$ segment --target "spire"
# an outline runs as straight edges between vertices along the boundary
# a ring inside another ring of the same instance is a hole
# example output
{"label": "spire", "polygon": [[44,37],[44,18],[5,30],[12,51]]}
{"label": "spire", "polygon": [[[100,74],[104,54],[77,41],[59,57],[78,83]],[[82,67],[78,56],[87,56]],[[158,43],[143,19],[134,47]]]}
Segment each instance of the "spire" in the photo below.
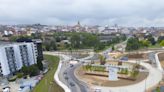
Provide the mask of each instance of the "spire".
{"label": "spire", "polygon": [[80,25],[80,21],[78,21],[78,25]]}

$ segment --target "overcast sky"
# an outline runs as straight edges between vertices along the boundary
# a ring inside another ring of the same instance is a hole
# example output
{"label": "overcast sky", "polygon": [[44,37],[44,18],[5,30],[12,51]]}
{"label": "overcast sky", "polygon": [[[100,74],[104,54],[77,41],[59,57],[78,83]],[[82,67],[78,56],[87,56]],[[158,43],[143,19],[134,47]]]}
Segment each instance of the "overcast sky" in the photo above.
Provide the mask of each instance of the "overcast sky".
{"label": "overcast sky", "polygon": [[80,21],[82,25],[96,25],[94,24],[103,25],[111,25],[116,24],[124,26],[164,26],[164,0],[0,0],[0,24],[31,24],[35,23],[48,24],[54,24],[71,25],[76,24],[78,20]]}

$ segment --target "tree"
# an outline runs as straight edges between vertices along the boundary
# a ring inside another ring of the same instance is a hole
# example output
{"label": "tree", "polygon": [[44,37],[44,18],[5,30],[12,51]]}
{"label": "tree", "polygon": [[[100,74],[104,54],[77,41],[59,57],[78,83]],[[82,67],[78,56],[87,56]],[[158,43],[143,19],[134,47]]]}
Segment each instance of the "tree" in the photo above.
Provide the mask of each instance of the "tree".
{"label": "tree", "polygon": [[120,36],[120,40],[125,41],[127,38],[125,34],[124,34]]}
{"label": "tree", "polygon": [[102,65],[104,65],[106,63],[106,59],[103,55],[99,55],[100,63]]}
{"label": "tree", "polygon": [[158,36],[158,41],[156,42],[161,43],[162,40],[164,40],[164,36],[160,36],[159,38]]}
{"label": "tree", "polygon": [[155,37],[152,37],[148,38],[148,41],[150,41],[152,45],[155,45],[156,43],[155,39],[153,38]]}
{"label": "tree", "polygon": [[50,43],[51,50],[57,50],[56,41],[55,40],[51,40]]}
{"label": "tree", "polygon": [[113,38],[112,41],[113,44],[118,43],[120,42],[120,38],[117,36]]}
{"label": "tree", "polygon": [[161,91],[160,87],[157,87],[155,92],[161,92]]}
{"label": "tree", "polygon": [[24,75],[28,75],[29,74],[29,70],[27,66],[23,66],[21,70],[24,74]]}
{"label": "tree", "polygon": [[85,33],[82,34],[83,39],[82,40],[82,44],[86,46],[87,47],[91,47],[97,45],[99,43],[99,39],[98,39],[97,35]]}
{"label": "tree", "polygon": [[38,74],[39,70],[37,66],[38,65],[32,65],[30,66],[26,67],[28,66],[23,66],[21,70],[24,74],[25,75],[27,75],[34,76]]}
{"label": "tree", "polygon": [[31,38],[36,39],[42,39],[42,34],[39,32],[35,32],[37,33],[32,33],[31,36]]}
{"label": "tree", "polygon": [[141,41],[140,42],[141,46],[144,47],[149,47],[151,43],[147,40],[143,40]]}
{"label": "tree", "polygon": [[146,35],[145,38],[146,39],[149,41],[150,41],[151,44],[154,45],[156,44],[156,42],[153,36],[151,35],[153,34],[148,34],[150,35]]}
{"label": "tree", "polygon": [[39,69],[38,69],[37,65],[31,65],[29,68],[29,75],[31,76],[35,76],[39,73]]}
{"label": "tree", "polygon": [[15,41],[14,42],[19,38],[16,36],[12,36],[8,39],[11,41]]}
{"label": "tree", "polygon": [[131,76],[132,78],[136,78],[138,76],[139,72],[140,65],[138,64],[134,64],[131,72]]}
{"label": "tree", "polygon": [[43,43],[43,47],[44,47],[46,51],[50,51],[51,45],[50,47],[50,42],[48,41],[44,41]]}
{"label": "tree", "polygon": [[41,70],[43,70],[43,66],[42,61],[38,56],[37,59],[37,67]]}
{"label": "tree", "polygon": [[71,53],[72,56],[72,47],[69,47],[69,50]]}
{"label": "tree", "polygon": [[44,45],[45,50],[49,51],[52,50],[57,50],[57,48],[56,41],[53,39],[49,39],[49,41],[47,40],[43,42],[43,47]]}
{"label": "tree", "polygon": [[112,51],[116,50],[115,49],[114,45],[112,45]]}
{"label": "tree", "polygon": [[81,40],[80,39],[80,35],[77,34],[73,34],[71,37],[71,46],[74,48],[80,48],[80,44]]}
{"label": "tree", "polygon": [[164,46],[164,41],[163,39],[160,43],[160,46]]}
{"label": "tree", "polygon": [[132,37],[128,39],[126,49],[128,51],[134,50],[138,50],[140,48],[140,44],[138,38]]}
{"label": "tree", "polygon": [[103,50],[105,47],[105,45],[101,43],[98,44],[94,46],[94,51]]}

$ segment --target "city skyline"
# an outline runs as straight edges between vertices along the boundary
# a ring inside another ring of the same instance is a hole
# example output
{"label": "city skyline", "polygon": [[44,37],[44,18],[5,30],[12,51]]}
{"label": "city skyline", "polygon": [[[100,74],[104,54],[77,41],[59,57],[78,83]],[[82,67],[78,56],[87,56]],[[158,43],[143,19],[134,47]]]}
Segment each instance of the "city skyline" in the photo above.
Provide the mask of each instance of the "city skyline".
{"label": "city skyline", "polygon": [[121,0],[100,0],[89,0],[91,1],[83,0],[74,0],[70,1],[66,0],[30,0],[26,1],[20,0],[1,0],[0,3],[0,12],[1,10],[0,19],[0,24],[30,24],[39,23],[49,25],[57,25],[55,24],[64,25],[72,25],[76,24],[78,20],[84,25],[104,25],[111,24],[109,25],[117,24],[123,26],[164,26],[164,14],[162,11],[164,8],[163,4],[164,2],[163,0],[125,0],[121,2],[119,1]]}

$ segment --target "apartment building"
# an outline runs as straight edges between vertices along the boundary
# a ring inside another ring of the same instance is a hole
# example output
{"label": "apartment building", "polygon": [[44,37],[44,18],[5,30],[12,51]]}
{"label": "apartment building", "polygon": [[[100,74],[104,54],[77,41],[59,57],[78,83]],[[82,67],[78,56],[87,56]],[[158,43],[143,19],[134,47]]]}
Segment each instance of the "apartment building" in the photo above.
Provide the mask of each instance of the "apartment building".
{"label": "apartment building", "polygon": [[42,40],[40,39],[32,39],[32,41],[34,44],[37,55],[37,59],[38,58],[41,60],[45,59],[43,57],[42,43]]}
{"label": "apartment building", "polygon": [[37,51],[35,46],[34,43],[24,43],[26,42],[20,43],[14,43],[0,42],[0,75],[5,76],[7,76],[14,73],[19,70],[24,66],[29,66],[36,63],[37,61]]}

